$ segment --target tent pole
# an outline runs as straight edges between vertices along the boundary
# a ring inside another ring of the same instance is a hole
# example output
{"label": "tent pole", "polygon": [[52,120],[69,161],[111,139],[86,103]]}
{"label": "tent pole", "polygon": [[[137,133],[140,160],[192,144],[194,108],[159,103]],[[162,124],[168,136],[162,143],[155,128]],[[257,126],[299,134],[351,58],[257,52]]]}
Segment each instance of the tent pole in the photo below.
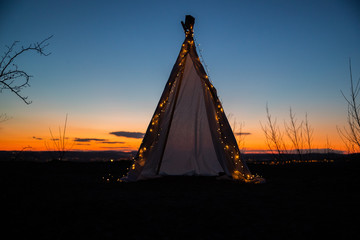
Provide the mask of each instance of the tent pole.
{"label": "tent pole", "polygon": [[178,97],[180,90],[183,77],[183,71],[185,68],[186,60],[186,56],[188,53],[184,56],[185,60],[184,63],[182,66],[181,75],[179,79],[179,84],[176,93],[174,103],[170,117],[169,124],[165,137],[165,143],[163,148],[162,151],[156,174],[158,175],[160,171],[161,166],[163,158],[167,143],[168,137],[170,130],[174,114],[175,109],[177,102]]}

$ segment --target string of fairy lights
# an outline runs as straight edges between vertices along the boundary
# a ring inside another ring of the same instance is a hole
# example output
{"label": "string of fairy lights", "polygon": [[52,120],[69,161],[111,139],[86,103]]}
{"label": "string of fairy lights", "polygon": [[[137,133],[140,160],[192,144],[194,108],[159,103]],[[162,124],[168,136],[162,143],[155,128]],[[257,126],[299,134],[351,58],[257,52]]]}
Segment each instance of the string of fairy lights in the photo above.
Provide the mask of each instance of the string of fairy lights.
{"label": "string of fairy lights", "polygon": [[200,43],[198,43],[197,39],[194,37],[193,37],[195,44],[198,48],[199,57],[200,61],[204,67],[207,74],[206,76],[209,80],[212,85],[213,83],[211,79],[209,72],[210,74],[210,72],[204,58],[202,54],[203,51],[201,47],[200,48]]}
{"label": "string of fairy lights", "polygon": [[[180,53],[180,60],[178,64],[180,68],[173,81],[169,81],[167,88],[168,89],[167,93],[159,103],[145,136],[149,135],[153,137],[153,141],[144,143],[144,138],[141,144],[136,157],[134,158],[130,168],[127,168],[128,173],[121,178],[116,178],[116,181],[120,182],[127,178],[132,173],[138,170],[144,166],[147,156],[158,142],[160,138],[160,134],[162,130],[161,126],[162,114],[164,114],[167,107],[170,102],[169,97],[174,95],[177,81],[183,76],[185,67],[184,65],[187,53],[191,55],[192,50],[196,54],[193,35],[192,26],[191,26],[190,30],[186,32],[186,39],[182,46]],[[192,61],[198,61],[198,63],[193,65],[197,68],[199,74],[203,74],[201,77],[204,85],[211,97],[213,101],[217,104],[215,112],[215,119],[217,126],[217,133],[219,142],[222,144],[226,157],[232,159],[234,164],[232,174],[233,179],[237,180],[241,180],[245,182],[249,182],[258,177],[257,175],[253,175],[249,173],[244,174],[244,165],[240,157],[240,152],[235,141],[232,139],[228,139],[225,133],[228,124],[225,119],[226,117],[221,103],[211,82],[207,73],[207,65],[204,63],[205,69],[199,71],[199,66],[202,66],[200,58],[192,56]],[[108,182],[115,178],[110,174],[102,178]],[[204,61],[200,52],[203,63]]]}

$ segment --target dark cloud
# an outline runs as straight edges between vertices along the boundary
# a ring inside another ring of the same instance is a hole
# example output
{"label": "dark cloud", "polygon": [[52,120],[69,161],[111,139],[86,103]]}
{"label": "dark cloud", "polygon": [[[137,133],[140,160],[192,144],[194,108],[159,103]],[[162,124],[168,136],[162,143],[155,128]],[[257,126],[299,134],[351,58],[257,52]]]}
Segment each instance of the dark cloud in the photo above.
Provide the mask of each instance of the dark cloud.
{"label": "dark cloud", "polygon": [[130,132],[122,131],[118,131],[116,132],[110,132],[110,134],[120,137],[134,138],[139,139],[137,138],[142,138],[144,137],[144,133],[138,132]]}
{"label": "dark cloud", "polygon": [[131,147],[121,146],[123,147],[100,147],[103,149],[127,149]]}
{"label": "dark cloud", "polygon": [[32,138],[36,140],[43,140],[43,138],[41,138],[33,136]]}
{"label": "dark cloud", "polygon": [[247,132],[239,132],[234,134],[237,136],[244,135],[251,135],[251,133]]}
{"label": "dark cloud", "polygon": [[122,142],[110,141],[104,141],[101,143],[108,144],[123,144],[126,142]]}
{"label": "dark cloud", "polygon": [[77,142],[89,142],[93,141],[102,142],[107,141],[107,139],[91,138],[75,138],[74,141]]}

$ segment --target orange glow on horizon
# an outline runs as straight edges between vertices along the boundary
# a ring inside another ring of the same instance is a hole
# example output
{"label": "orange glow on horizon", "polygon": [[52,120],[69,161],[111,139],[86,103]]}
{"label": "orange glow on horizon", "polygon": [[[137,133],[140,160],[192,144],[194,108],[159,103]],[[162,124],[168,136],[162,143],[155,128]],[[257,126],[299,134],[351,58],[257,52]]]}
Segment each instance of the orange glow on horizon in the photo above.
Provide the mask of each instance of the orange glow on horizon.
{"label": "orange glow on horizon", "polygon": [[[67,150],[74,151],[107,151],[111,150],[118,151],[137,151],[142,141],[142,138],[132,138],[120,136],[120,137],[110,133],[118,130],[122,130],[132,132],[145,132],[149,117],[147,116],[139,117],[134,120],[128,116],[118,122],[112,118],[101,118],[90,121],[83,117],[76,119],[70,119],[66,132]],[[44,120],[40,118],[33,120],[17,118],[2,122],[0,126],[0,150],[5,151],[20,151],[24,149],[35,151],[43,151],[54,150],[47,148],[45,143],[52,148],[53,146],[49,130],[49,126],[44,122],[52,122],[48,119]],[[312,149],[324,149],[329,148],[335,150],[345,151],[347,150],[340,138],[335,128],[329,130],[328,127],[320,128],[320,125],[314,126],[315,130],[312,145]],[[247,152],[263,152],[268,150],[262,130],[256,125],[252,125],[245,130],[251,134],[244,136],[244,144],[239,148],[243,148]],[[60,122],[57,126],[50,126],[53,133],[54,138],[59,138],[59,125],[62,130],[63,123]],[[291,143],[287,142],[287,149],[291,149]]]}
{"label": "orange glow on horizon", "polygon": [[[122,151],[127,152],[132,151],[136,151],[140,145],[141,139],[132,139],[120,138],[113,141],[101,142],[90,141],[88,142],[77,142],[72,137],[65,139],[65,150],[70,151]],[[53,141],[49,138],[45,140],[40,138],[36,139],[27,138],[20,140],[9,140],[5,141],[1,139],[0,142],[1,147],[0,151],[20,151],[24,149],[28,150],[37,151],[52,151],[56,150],[56,146],[55,146]]]}
{"label": "orange glow on horizon", "polygon": [[[128,152],[137,150],[142,140],[141,138],[132,138],[120,136],[117,136],[110,134],[111,130],[106,130],[90,128],[81,128],[68,126],[65,133],[64,146],[67,151],[121,151]],[[34,151],[54,151],[56,147],[50,133],[49,128],[44,128],[41,126],[37,128],[29,128],[25,125],[23,128],[12,126],[11,122],[6,124],[11,126],[0,126],[0,151],[20,151],[24,149]],[[63,135],[63,127],[51,128],[54,139],[59,139],[59,137]],[[137,133],[141,131],[133,131]]]}
{"label": "orange glow on horizon", "polygon": [[[104,131],[96,130],[78,130],[76,135],[74,129],[68,129],[72,134],[66,137],[65,141],[66,145],[66,150],[71,151],[109,151],[109,150],[130,152],[128,151],[137,151],[141,143],[142,139],[140,138],[131,138],[114,136],[110,134],[104,134]],[[6,139],[0,136],[0,150],[5,151],[20,151],[24,149],[35,151],[50,151],[55,149],[50,134],[45,131],[38,135],[29,134],[25,136],[18,132],[7,135]],[[268,151],[263,134],[261,132],[256,132],[244,138],[243,151],[250,153],[263,153]],[[329,136],[327,141],[327,135],[319,135],[312,141],[312,150],[329,148],[334,150],[347,151],[339,136]],[[287,148],[288,150],[292,150],[291,143],[288,143]],[[54,132],[53,131],[54,138],[58,138],[59,134]]]}

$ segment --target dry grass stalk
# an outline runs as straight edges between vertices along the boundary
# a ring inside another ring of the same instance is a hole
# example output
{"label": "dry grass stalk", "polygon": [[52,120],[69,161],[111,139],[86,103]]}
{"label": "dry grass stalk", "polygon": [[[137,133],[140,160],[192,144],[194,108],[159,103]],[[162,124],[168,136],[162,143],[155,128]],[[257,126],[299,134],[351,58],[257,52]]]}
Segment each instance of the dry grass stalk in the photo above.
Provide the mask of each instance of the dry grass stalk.
{"label": "dry grass stalk", "polygon": [[49,129],[50,134],[51,138],[50,137],[51,142],[49,145],[49,143],[45,141],[45,145],[48,151],[53,152],[57,155],[56,156],[52,158],[59,161],[63,160],[66,152],[71,150],[74,143],[67,140],[70,140],[66,137],[67,121],[68,115],[66,115],[65,121],[63,130],[59,125],[59,137],[55,137],[50,128]]}

